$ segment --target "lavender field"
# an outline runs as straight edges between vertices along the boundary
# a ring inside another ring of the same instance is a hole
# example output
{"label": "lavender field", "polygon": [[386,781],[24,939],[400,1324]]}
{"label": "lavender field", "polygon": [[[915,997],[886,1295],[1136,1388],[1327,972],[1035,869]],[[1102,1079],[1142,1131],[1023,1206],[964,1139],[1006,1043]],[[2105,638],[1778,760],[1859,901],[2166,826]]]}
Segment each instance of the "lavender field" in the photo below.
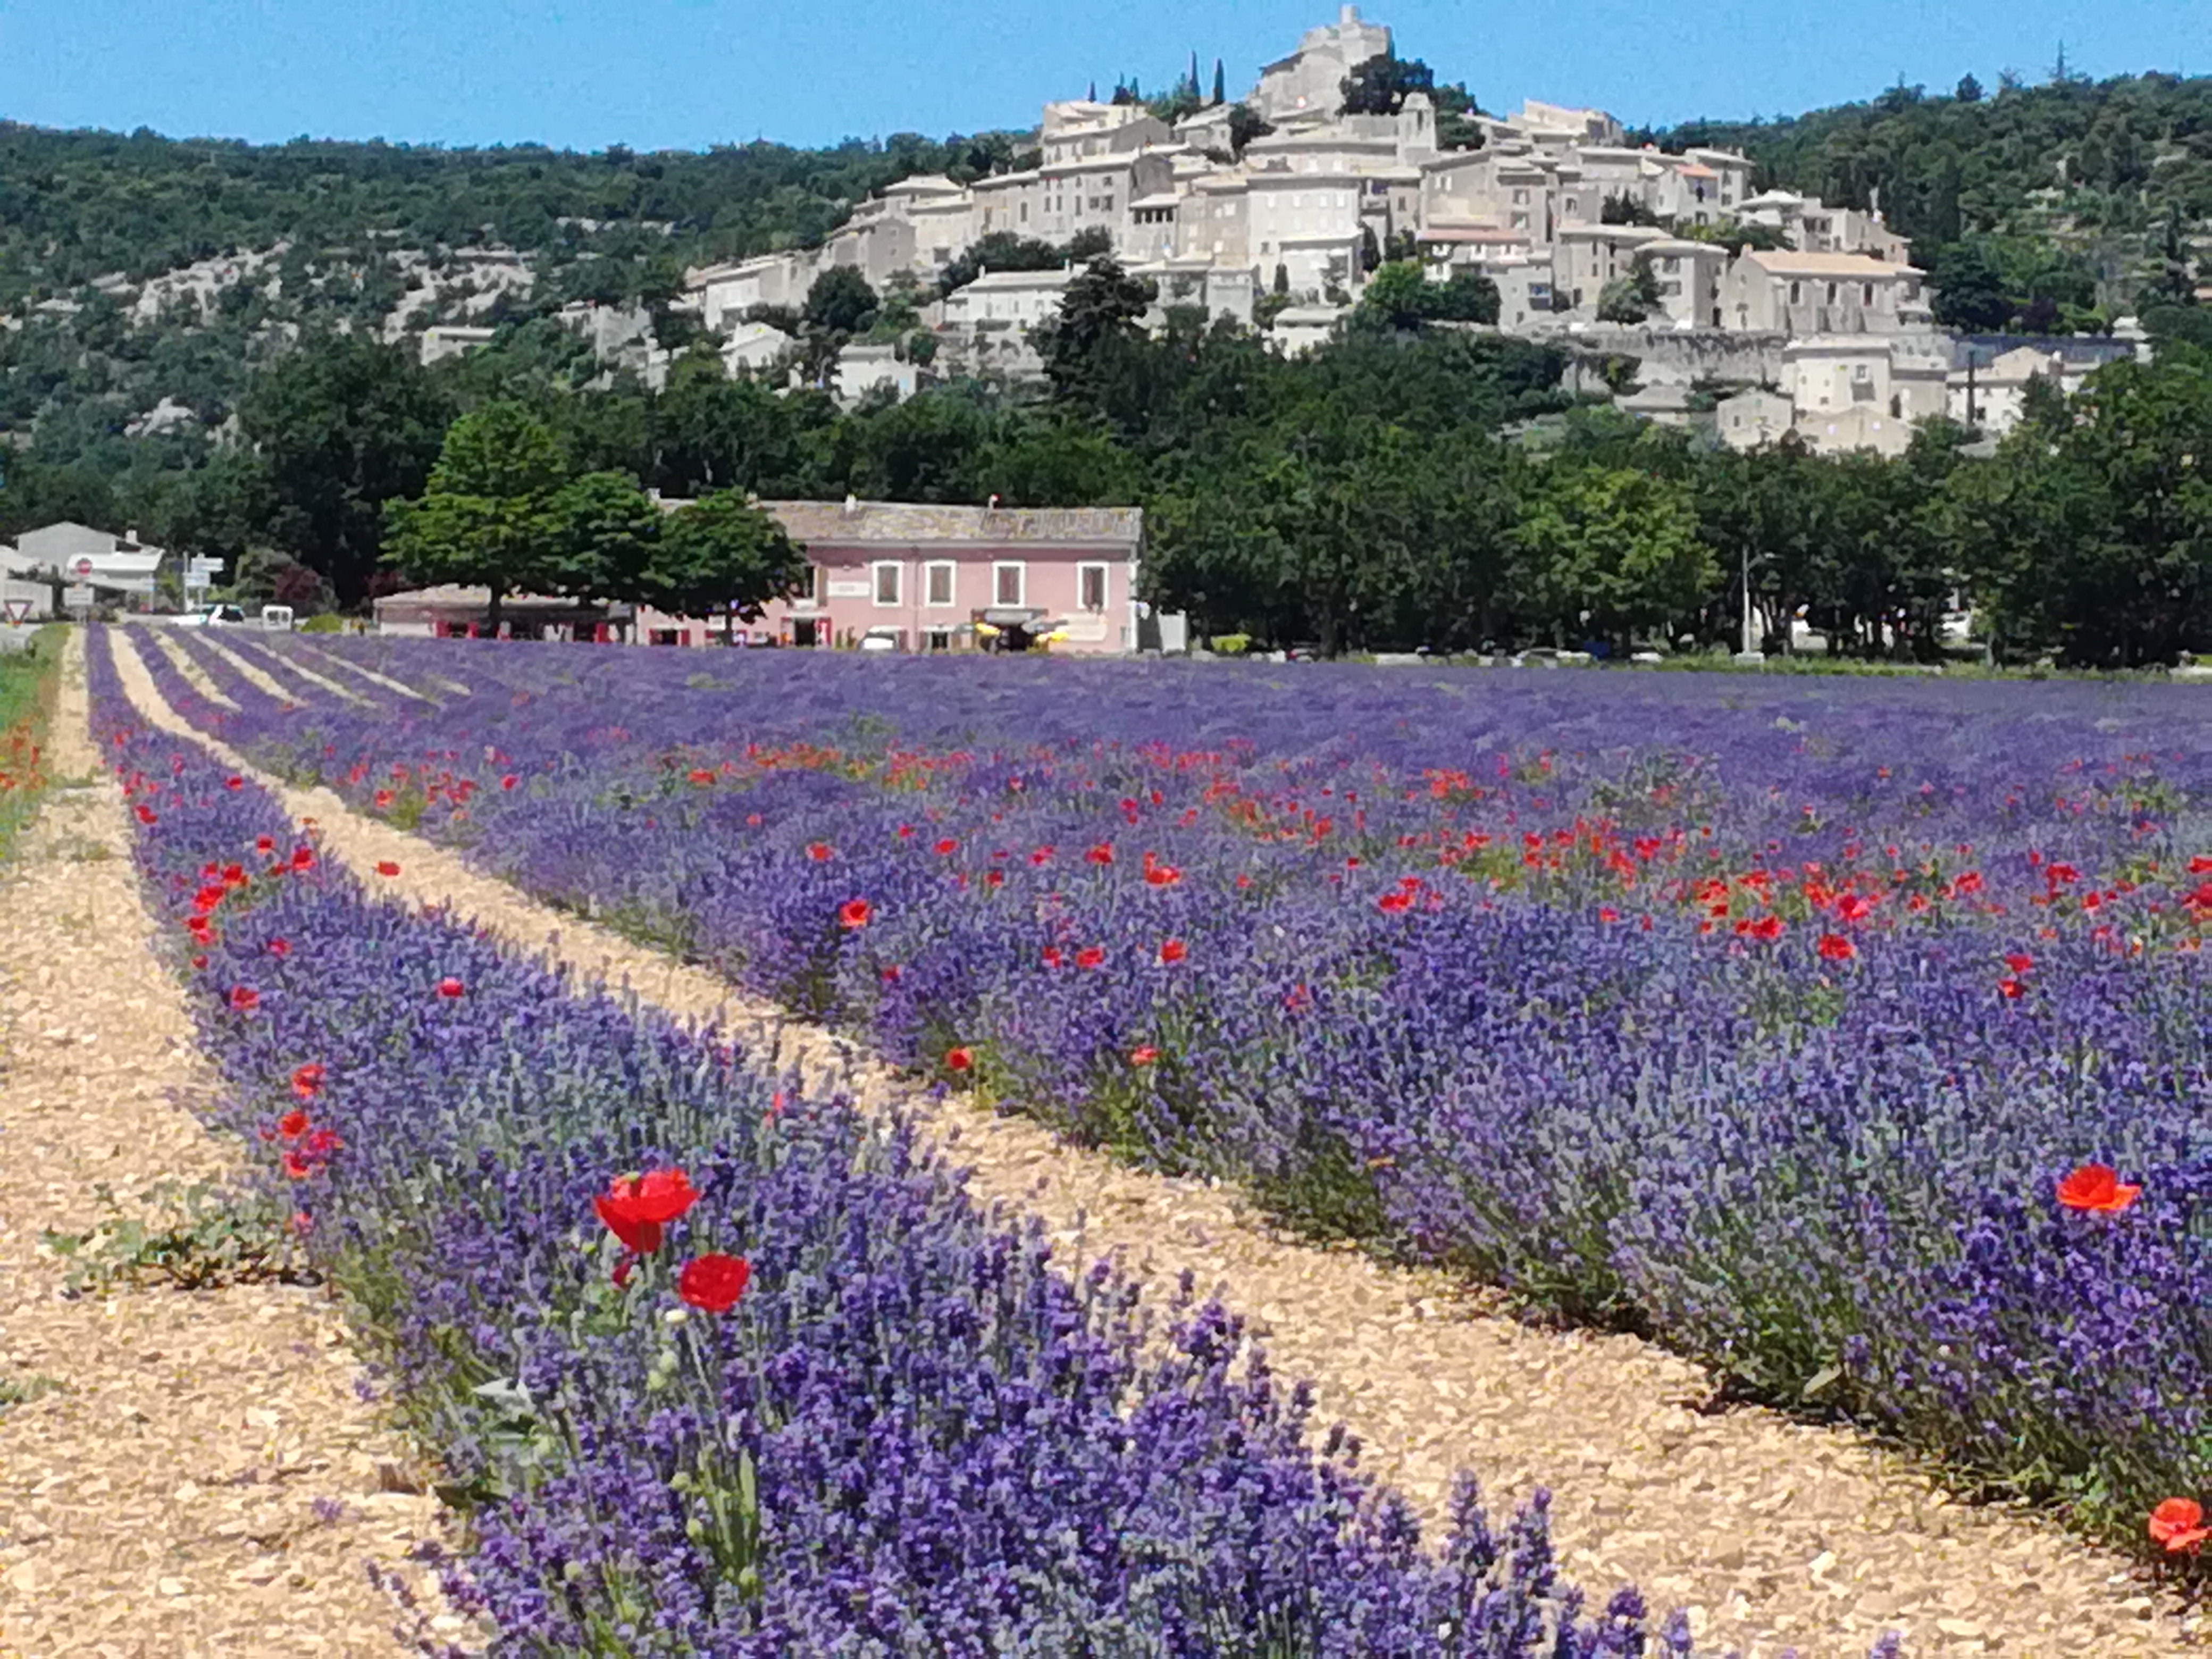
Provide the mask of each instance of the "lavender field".
{"label": "lavender field", "polygon": [[1490,1659],[1692,1652],[1683,1617],[1652,1620],[1628,1588],[1591,1609],[1553,1564],[1541,1496],[1498,1534],[1463,1484],[1449,1536],[1425,1541],[1401,1498],[1360,1478],[1348,1447],[1309,1448],[1304,1392],[1275,1386],[1234,1318],[1188,1297],[1166,1341],[1146,1336],[1131,1285],[1103,1267],[1071,1279],[1037,1236],[982,1214],[905,1126],[865,1120],[840,1099],[813,1097],[716,1036],[587,996],[465,927],[369,896],[262,791],[196,745],[147,727],[120,694],[104,640],[91,656],[94,729],[137,815],[137,860],[225,1087],[217,1119],[266,1158],[307,1249],[346,1291],[383,1371],[382,1392],[446,1470],[445,1495],[470,1516],[467,1549],[445,1561],[447,1598],[495,1631],[502,1650],[621,1655],[1097,1651],[1162,1655],[1442,1653]]}
{"label": "lavender field", "polygon": [[[1966,1482],[2060,1505],[2081,1523],[2148,1551],[2202,1540],[2160,1504],[2203,1497],[2212,1458],[2212,1168],[2202,933],[2212,908],[2206,707],[2190,689],[1028,662],[989,663],[295,638],[185,644],[232,708],[157,665],[171,702],[261,763],[452,846],[527,890],[702,962],[755,992],[857,1033],[902,1064],[1152,1167],[1232,1177],[1291,1223],[1503,1285],[1556,1316],[1645,1333],[1714,1363],[1753,1397],[1860,1419],[1939,1458]],[[591,1158],[546,1142],[544,1180],[587,1193]],[[279,679],[289,701],[254,689],[226,650]]]}

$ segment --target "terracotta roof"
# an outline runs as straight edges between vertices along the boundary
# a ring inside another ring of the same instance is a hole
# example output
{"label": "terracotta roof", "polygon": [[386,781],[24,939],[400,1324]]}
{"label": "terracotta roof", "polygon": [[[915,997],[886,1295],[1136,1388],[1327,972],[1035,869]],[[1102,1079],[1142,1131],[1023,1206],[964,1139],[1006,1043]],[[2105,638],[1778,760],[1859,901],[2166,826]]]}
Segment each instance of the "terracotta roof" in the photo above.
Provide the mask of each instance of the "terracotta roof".
{"label": "terracotta roof", "polygon": [[1783,275],[1846,277],[1868,279],[1923,274],[1914,267],[1889,263],[1861,254],[1780,251],[1753,252],[1746,256],[1768,272]]}
{"label": "terracotta roof", "polygon": [[789,535],[800,543],[911,544],[923,543],[1115,544],[1133,545],[1141,538],[1143,517],[1141,508],[1054,508],[1024,509],[869,501],[857,503],[849,510],[840,501],[764,501],[758,504],[779,520]]}

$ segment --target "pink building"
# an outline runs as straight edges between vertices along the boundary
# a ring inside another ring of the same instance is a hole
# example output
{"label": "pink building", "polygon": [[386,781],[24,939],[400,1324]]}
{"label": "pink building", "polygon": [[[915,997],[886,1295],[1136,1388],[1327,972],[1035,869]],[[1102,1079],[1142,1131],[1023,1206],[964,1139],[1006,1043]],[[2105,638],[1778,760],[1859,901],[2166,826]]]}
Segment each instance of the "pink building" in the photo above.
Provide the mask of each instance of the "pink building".
{"label": "pink building", "polygon": [[1073,653],[1123,653],[1139,648],[1135,588],[1142,549],[1141,508],[1017,509],[849,501],[844,502],[762,501],[806,553],[813,571],[811,592],[771,606],[756,628],[793,646],[849,644],[873,632],[907,651],[961,650],[1054,634],[1053,649]]}
{"label": "pink building", "polygon": [[[1025,647],[1049,636],[1049,649],[1069,654],[1119,654],[1161,647],[1160,626],[1169,629],[1169,649],[1182,648],[1181,618],[1146,623],[1141,638],[1135,593],[1144,530],[1141,508],[1014,509],[848,501],[845,502],[760,501],[805,550],[812,570],[809,588],[793,599],[773,603],[754,623],[677,617],[644,609],[632,617],[590,602],[517,595],[505,600],[502,631],[519,637],[612,641],[625,637],[652,646],[707,646],[734,635],[743,642],[809,647],[853,647],[873,636],[875,647],[917,652]],[[374,603],[380,633],[474,636],[485,624],[487,590],[447,586],[389,595]]]}

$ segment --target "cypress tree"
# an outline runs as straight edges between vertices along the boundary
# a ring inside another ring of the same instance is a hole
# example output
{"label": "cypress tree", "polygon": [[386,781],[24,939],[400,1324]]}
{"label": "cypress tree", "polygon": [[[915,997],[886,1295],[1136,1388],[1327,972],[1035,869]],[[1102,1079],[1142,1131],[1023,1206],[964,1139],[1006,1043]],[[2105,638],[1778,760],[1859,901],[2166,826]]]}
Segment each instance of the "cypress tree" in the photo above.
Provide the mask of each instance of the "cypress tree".
{"label": "cypress tree", "polygon": [[1225,101],[1225,85],[1224,64],[1220,58],[1217,58],[1213,76],[1212,103],[1218,106]]}

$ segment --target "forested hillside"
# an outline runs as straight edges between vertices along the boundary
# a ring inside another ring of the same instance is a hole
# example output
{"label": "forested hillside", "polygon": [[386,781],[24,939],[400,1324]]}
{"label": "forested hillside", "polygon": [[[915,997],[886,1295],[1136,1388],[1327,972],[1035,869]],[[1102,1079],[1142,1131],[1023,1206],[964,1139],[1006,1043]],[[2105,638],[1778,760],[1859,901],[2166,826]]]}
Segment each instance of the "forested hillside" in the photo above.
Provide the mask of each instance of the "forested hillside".
{"label": "forested hillside", "polygon": [[2212,78],[2153,74],[2094,82],[2068,74],[2033,88],[2008,80],[1990,92],[1968,76],[1947,96],[1900,86],[1873,100],[1771,121],[1697,122],[1636,136],[1668,148],[1703,144],[1741,149],[1760,163],[1760,182],[1816,195],[1834,205],[1881,206],[1893,226],[1914,240],[1916,261],[1932,273],[1941,319],[1972,330],[2097,328],[2121,312],[2184,290],[2188,262],[2212,242]]}
{"label": "forested hillside", "polygon": [[300,140],[277,146],[87,131],[60,132],[0,122],[0,312],[32,299],[59,297],[110,272],[137,280],[234,250],[264,249],[282,241],[308,251],[368,253],[380,246],[427,248],[488,243],[553,255],[598,252],[691,260],[808,244],[835,228],[854,203],[902,176],[933,170],[966,179],[1012,164],[1022,139],[1004,133],[935,141],[910,134],[809,151],[765,143],[696,152],[577,154],[529,145],[475,149]]}

